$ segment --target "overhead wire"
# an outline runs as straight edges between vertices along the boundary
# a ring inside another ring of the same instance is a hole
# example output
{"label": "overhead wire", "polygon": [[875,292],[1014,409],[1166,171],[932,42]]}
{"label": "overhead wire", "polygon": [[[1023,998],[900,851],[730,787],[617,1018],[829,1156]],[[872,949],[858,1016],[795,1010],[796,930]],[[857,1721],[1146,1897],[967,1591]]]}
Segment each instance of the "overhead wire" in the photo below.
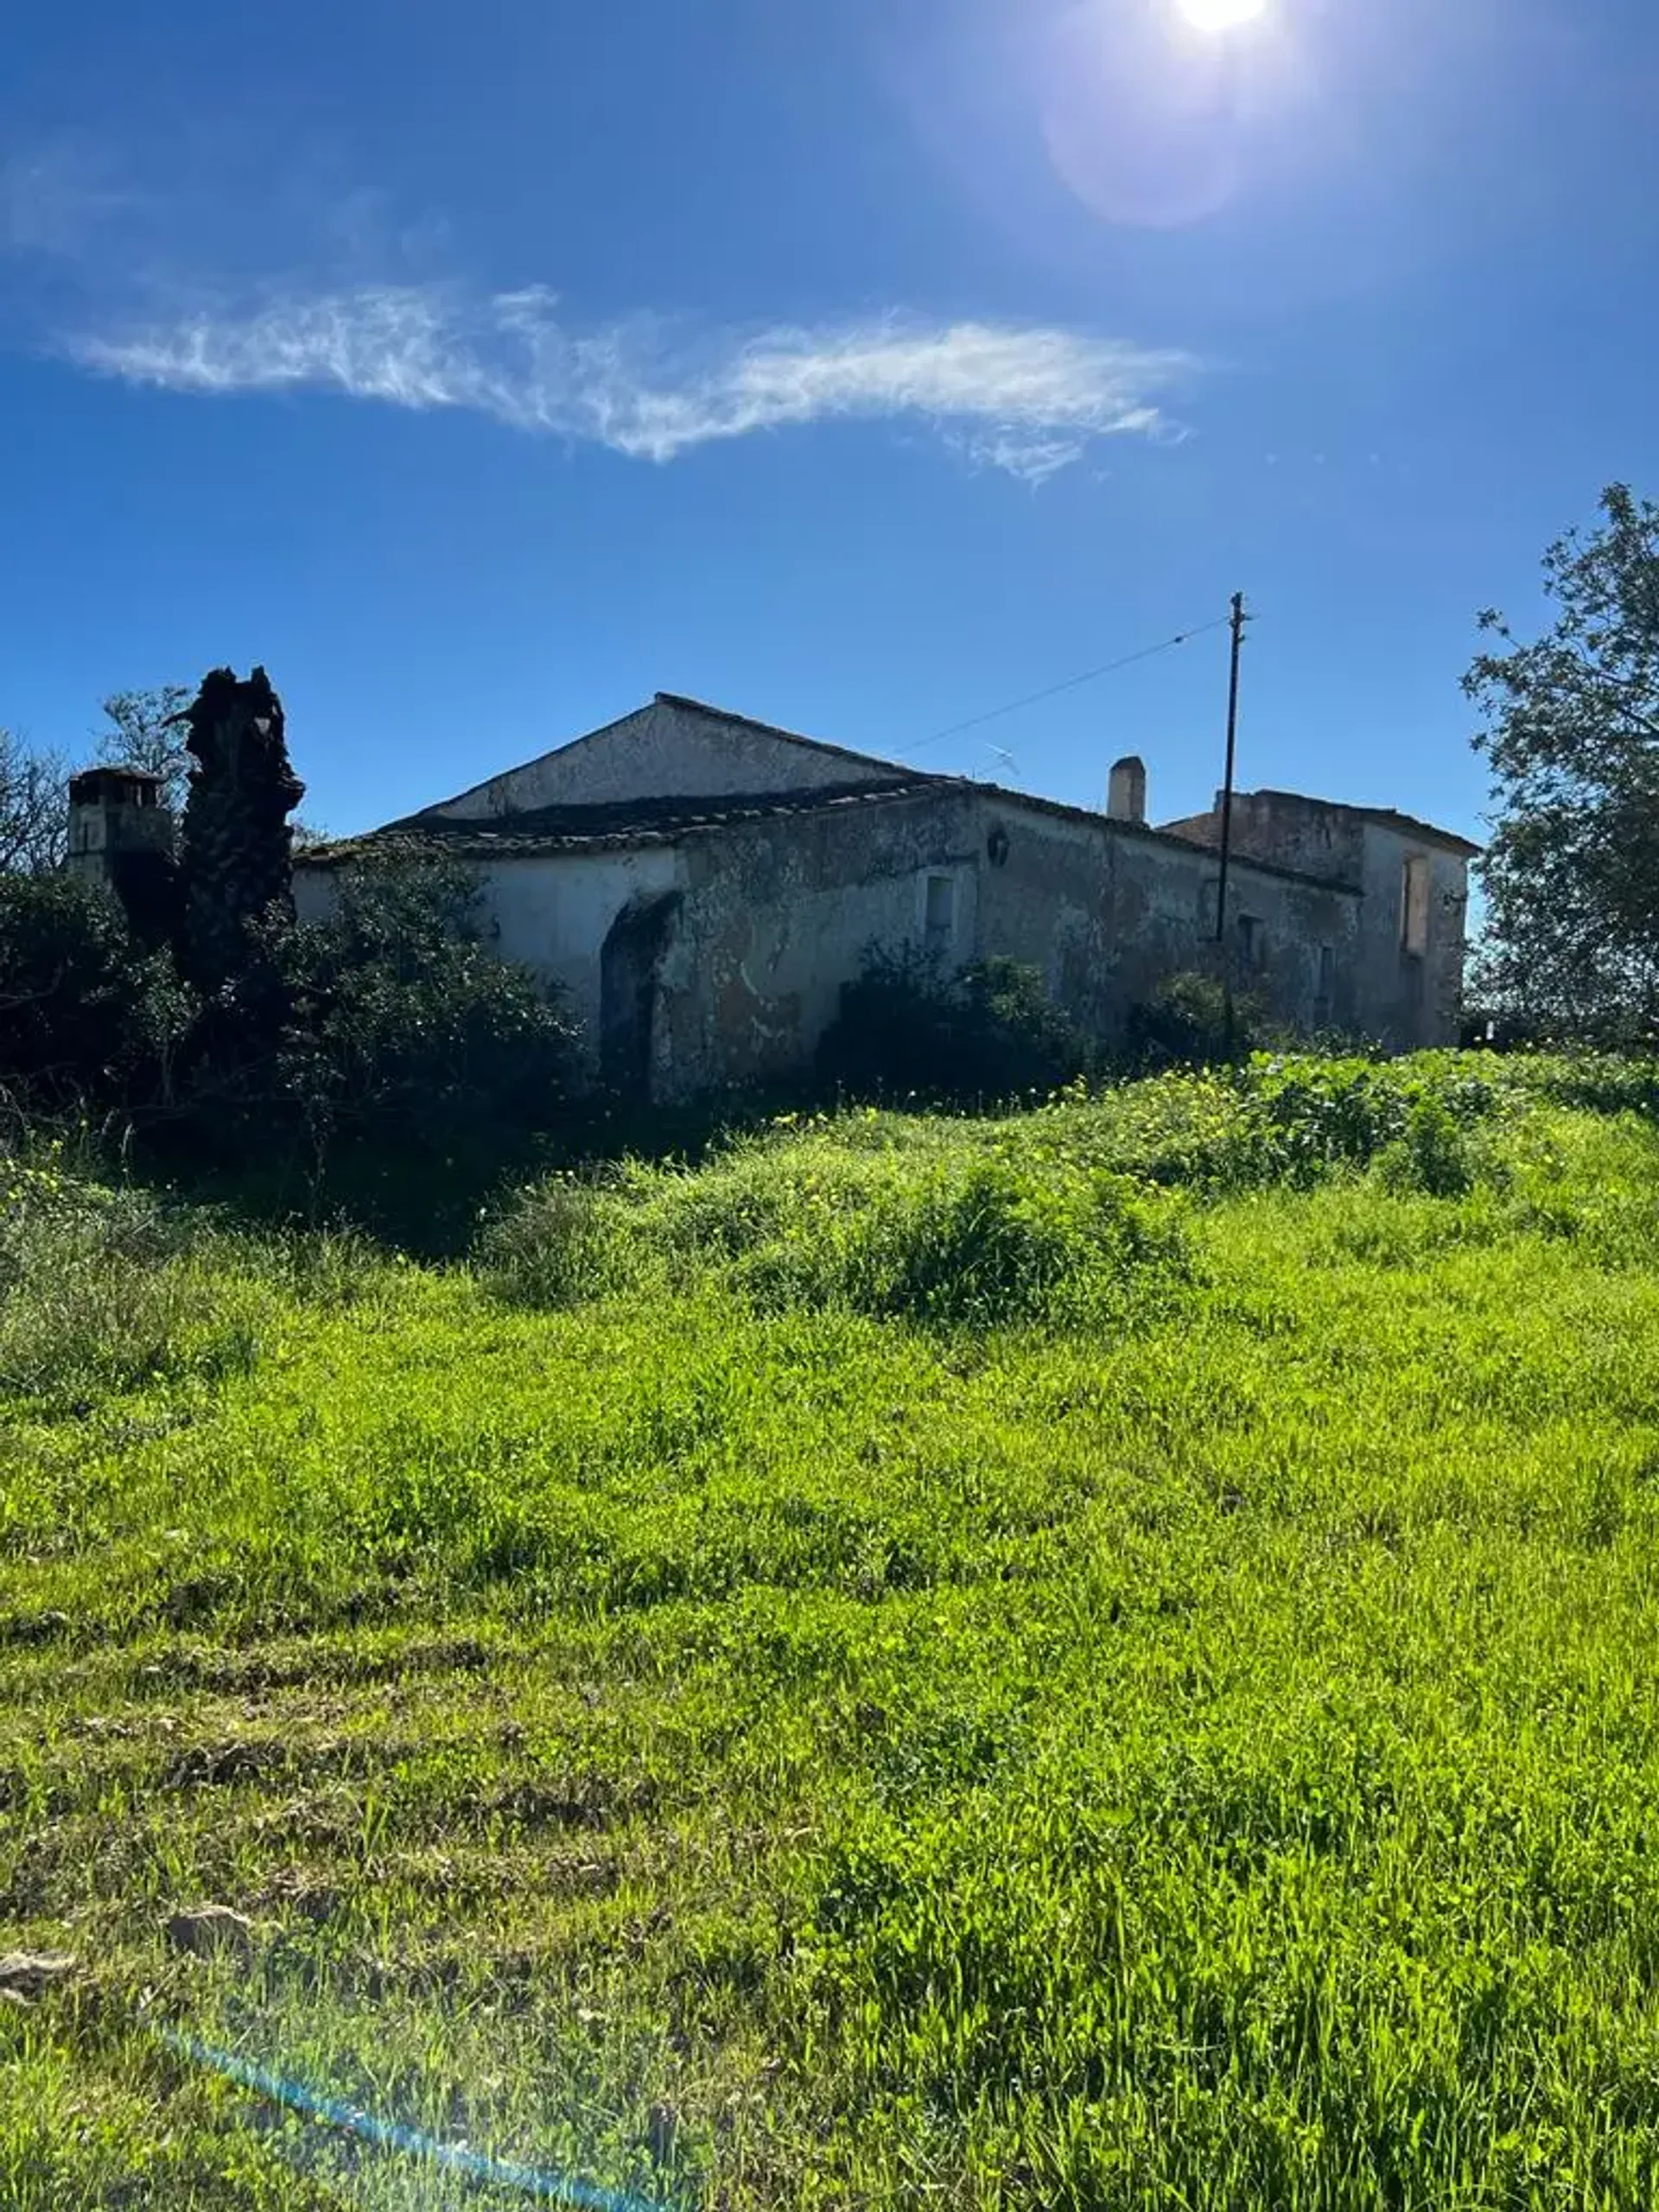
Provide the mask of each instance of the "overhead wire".
{"label": "overhead wire", "polygon": [[1227,626],[1231,617],[1224,615],[1211,621],[1185,628],[1170,637],[1077,674],[1020,698],[938,729],[914,742],[907,748],[912,752],[976,728],[1168,651]]}

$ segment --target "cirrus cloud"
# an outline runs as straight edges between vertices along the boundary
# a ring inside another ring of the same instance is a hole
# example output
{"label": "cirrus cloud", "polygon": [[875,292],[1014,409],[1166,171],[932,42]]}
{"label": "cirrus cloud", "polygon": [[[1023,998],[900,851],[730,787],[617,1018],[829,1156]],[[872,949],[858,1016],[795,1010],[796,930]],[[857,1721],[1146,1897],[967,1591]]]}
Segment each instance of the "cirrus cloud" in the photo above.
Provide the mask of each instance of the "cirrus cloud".
{"label": "cirrus cloud", "polygon": [[392,284],[270,301],[252,308],[205,308],[117,336],[82,336],[65,349],[85,366],[137,384],[205,394],[317,390],[405,408],[473,410],[512,427],[599,446],[628,457],[664,463],[708,442],[828,420],[912,418],[940,430],[976,461],[1036,482],[1077,461],[1100,438],[1179,435],[1162,404],[1196,366],[1185,353],[1055,328],[970,320],[932,324],[894,315],[861,322],[687,335],[649,316],[583,332],[561,320],[552,294],[537,287],[474,300],[451,288]]}

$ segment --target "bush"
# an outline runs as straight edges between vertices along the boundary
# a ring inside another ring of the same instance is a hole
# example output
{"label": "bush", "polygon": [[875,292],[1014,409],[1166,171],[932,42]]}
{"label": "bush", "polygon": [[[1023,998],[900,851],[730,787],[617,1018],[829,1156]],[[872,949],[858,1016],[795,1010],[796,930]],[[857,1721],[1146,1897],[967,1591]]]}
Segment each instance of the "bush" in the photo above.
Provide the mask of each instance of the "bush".
{"label": "bush", "polygon": [[1243,1062],[1268,1042],[1267,1018],[1257,1003],[1247,995],[1236,998],[1230,1014],[1222,983],[1199,973],[1174,975],[1157,986],[1147,999],[1131,1008],[1125,1024],[1125,1043],[1131,1065],[1144,1070],[1173,1065],[1202,1066]]}
{"label": "bush", "polygon": [[1397,1192],[1413,1192],[1435,1198],[1464,1197],[1473,1186],[1478,1173],[1478,1157],[1469,1131],[1441,1099],[1423,1096],[1408,1107],[1402,1133],[1377,1153],[1376,1166],[1384,1186]]}
{"label": "bush", "polygon": [[496,1140],[549,1128],[570,1093],[573,1036],[546,991],[527,971],[502,962],[479,940],[479,887],[471,871],[445,858],[413,859],[397,855],[341,871],[332,910],[325,919],[274,934],[271,942],[288,1007],[270,1071],[277,1100],[322,1152],[337,1144],[378,1143],[443,1154],[483,1128]]}
{"label": "bush", "polygon": [[839,1014],[820,1046],[819,1070],[827,1082],[852,1097],[912,1096],[939,1102],[995,1102],[1054,1089],[1094,1066],[1096,1052],[1084,1032],[1047,996],[1038,970],[1000,957],[976,963],[950,976],[931,954],[906,948],[869,952],[859,978],[843,988]]}
{"label": "bush", "polygon": [[192,1003],[175,982],[165,957],[148,954],[130,938],[121,908],[112,898],[66,873],[29,876],[0,874],[0,1084],[35,1112],[89,1106],[99,1111],[128,1106],[167,1090],[173,1058],[188,1020]]}

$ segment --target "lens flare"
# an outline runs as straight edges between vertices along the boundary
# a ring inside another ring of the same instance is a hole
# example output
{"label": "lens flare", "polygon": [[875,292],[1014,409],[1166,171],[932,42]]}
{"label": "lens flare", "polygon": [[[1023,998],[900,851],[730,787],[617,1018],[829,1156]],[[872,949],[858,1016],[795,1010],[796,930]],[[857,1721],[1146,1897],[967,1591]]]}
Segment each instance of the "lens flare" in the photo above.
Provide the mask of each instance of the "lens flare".
{"label": "lens flare", "polygon": [[575,2209],[575,2212],[662,2212],[659,2205],[582,2179],[497,2158],[462,2144],[448,2144],[410,2126],[384,2119],[315,2090],[300,2082],[160,2024],[154,2031],[158,2041],[179,2056],[219,2074],[224,2078],[321,2126],[349,2133],[363,2143],[419,2161],[431,2170],[519,2194],[534,2201]]}

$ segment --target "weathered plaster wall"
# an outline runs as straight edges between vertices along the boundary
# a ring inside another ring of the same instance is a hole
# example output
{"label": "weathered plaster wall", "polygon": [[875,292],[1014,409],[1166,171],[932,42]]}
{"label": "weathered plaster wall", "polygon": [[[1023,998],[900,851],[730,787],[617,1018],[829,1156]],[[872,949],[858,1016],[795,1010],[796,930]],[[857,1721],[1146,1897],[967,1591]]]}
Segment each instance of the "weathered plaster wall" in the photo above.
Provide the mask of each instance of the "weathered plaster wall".
{"label": "weathered plaster wall", "polygon": [[[1465,951],[1467,868],[1461,856],[1379,824],[1367,824],[1363,836],[1362,931],[1357,965],[1359,988],[1356,1026],[1362,1033],[1395,1051],[1455,1044],[1459,1037]],[[1402,939],[1407,859],[1421,858],[1429,868],[1427,947],[1421,954],[1407,950]]]}
{"label": "weathered plaster wall", "polygon": [[[607,931],[626,905],[675,887],[680,880],[679,856],[671,847],[658,847],[515,856],[493,861],[478,870],[482,896],[478,919],[499,957],[525,967],[560,992],[563,1011],[580,1027],[582,1057],[591,1069],[596,1068],[600,1031],[601,951]],[[295,870],[296,906],[302,921],[322,918],[333,899],[334,871],[302,866]]]}
{"label": "weathered plaster wall", "polygon": [[[737,826],[682,846],[683,899],[661,969],[662,995],[653,1053],[653,1088],[660,1096],[691,1093],[710,1084],[782,1074],[807,1063],[870,946],[926,942],[930,878],[945,880],[950,925],[938,948],[950,967],[998,954],[1036,966],[1054,997],[1102,1035],[1117,1034],[1130,1007],[1173,971],[1214,969],[1212,858],[1099,817],[1078,821],[971,791],[928,794],[854,811]],[[1359,902],[1353,893],[1303,884],[1244,862],[1232,871],[1236,982],[1302,1027],[1351,1022]]]}
{"label": "weathered plaster wall", "polygon": [[[1358,810],[1287,794],[1241,793],[1234,800],[1231,850],[1351,883],[1362,893],[1357,941],[1351,958],[1351,1025],[1358,1033],[1396,1051],[1456,1043],[1461,1007],[1467,891],[1467,858],[1437,841],[1367,817]],[[1421,859],[1429,870],[1428,940],[1421,954],[1405,947],[1402,926],[1406,862]],[[1168,825],[1173,831],[1214,846],[1219,842],[1219,793],[1217,811]]]}
{"label": "weathered plaster wall", "polygon": [[601,804],[632,800],[842,788],[900,772],[875,759],[819,747],[665,699],[660,699],[615,722],[425,810],[442,817],[471,818],[563,804]]}
{"label": "weathered plaster wall", "polygon": [[601,1008],[601,963],[605,938],[625,906],[675,888],[679,880],[678,856],[671,847],[646,848],[524,857],[492,862],[484,872],[484,916],[498,932],[492,938],[502,957],[523,964],[560,989],[564,1011],[580,1026],[584,1058],[596,1064]]}
{"label": "weathered plaster wall", "polygon": [[[1363,879],[1363,819],[1350,810],[1306,798],[1271,793],[1235,793],[1230,834],[1230,852],[1310,874],[1338,880],[1359,889]],[[1165,825],[1169,831],[1215,847],[1219,844],[1222,794],[1217,792],[1212,811]]]}
{"label": "weathered plaster wall", "polygon": [[763,1078],[806,1065],[837,1010],[842,984],[855,977],[872,944],[894,947],[925,936],[928,875],[950,880],[951,922],[939,950],[950,967],[971,958],[976,938],[976,857],[972,798],[948,792],[777,822],[740,824],[682,845],[685,897],[662,968],[663,1001],[654,1044],[654,1088],[661,1096],[686,1095],[713,1084]]}
{"label": "weathered plaster wall", "polygon": [[293,887],[297,918],[302,924],[325,919],[334,905],[335,878],[334,870],[306,866],[301,859],[294,869]]}
{"label": "weathered plaster wall", "polygon": [[[1217,862],[1211,855],[1107,820],[1072,820],[987,799],[980,802],[983,828],[979,950],[1016,957],[1041,969],[1052,995],[1099,1034],[1117,1035],[1129,1008],[1171,975],[1184,971],[1219,972],[1219,953],[1214,941]],[[1350,893],[1295,882],[1245,861],[1230,870],[1230,937],[1235,987],[1261,999],[1282,1018],[1307,1029],[1344,1020],[1350,1010],[1359,903]],[[1007,837],[1007,855],[999,867],[989,864],[990,841],[1000,828]]]}
{"label": "weathered plaster wall", "polygon": [[[806,1066],[870,947],[931,943],[949,969],[997,954],[1036,966],[1055,998],[1103,1037],[1118,1034],[1129,1008],[1176,971],[1215,971],[1215,854],[1107,817],[1072,816],[959,785],[790,817],[735,822],[669,843],[496,858],[483,869],[485,922],[499,952],[561,987],[593,1066],[636,971],[614,962],[607,1008],[604,946],[620,915],[650,916],[649,1039],[640,1058],[658,1099],[789,1073]],[[1380,837],[1367,862],[1372,897],[1295,880],[1240,858],[1230,873],[1230,943],[1235,983],[1300,1027],[1360,1027],[1371,1006],[1358,982],[1363,957],[1391,976],[1400,972],[1398,897],[1382,924],[1383,884],[1404,862]],[[327,872],[300,868],[297,890],[302,914],[327,904]],[[1448,937],[1427,963],[1439,977],[1452,953]]]}

